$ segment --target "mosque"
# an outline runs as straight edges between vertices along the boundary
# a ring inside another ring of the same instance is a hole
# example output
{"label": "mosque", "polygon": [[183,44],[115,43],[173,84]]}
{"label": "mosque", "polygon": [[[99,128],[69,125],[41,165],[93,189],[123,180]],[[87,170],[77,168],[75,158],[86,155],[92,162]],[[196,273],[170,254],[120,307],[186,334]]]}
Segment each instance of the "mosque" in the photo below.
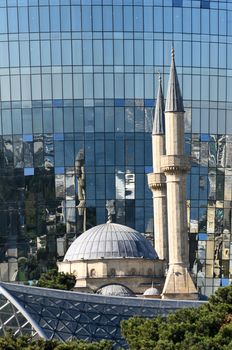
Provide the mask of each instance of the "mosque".
{"label": "mosque", "polygon": [[184,108],[175,65],[174,51],[173,49],[165,108],[161,79],[160,79],[154,116],[152,136],[153,168],[153,173],[148,174],[148,183],[153,195],[155,239],[155,251],[149,241],[140,233],[133,229],[112,222],[112,218],[109,214],[108,222],[90,229],[85,232],[75,240],[69,248],[62,262],[58,262],[58,268],[60,272],[71,273],[76,276],[75,291],[94,292],[104,295],[130,296],[143,294],[147,297],[160,297],[164,299],[198,299],[198,294],[188,267],[189,259],[188,253],[189,249],[187,225],[186,190],[186,175],[190,166],[189,158],[184,153]]}

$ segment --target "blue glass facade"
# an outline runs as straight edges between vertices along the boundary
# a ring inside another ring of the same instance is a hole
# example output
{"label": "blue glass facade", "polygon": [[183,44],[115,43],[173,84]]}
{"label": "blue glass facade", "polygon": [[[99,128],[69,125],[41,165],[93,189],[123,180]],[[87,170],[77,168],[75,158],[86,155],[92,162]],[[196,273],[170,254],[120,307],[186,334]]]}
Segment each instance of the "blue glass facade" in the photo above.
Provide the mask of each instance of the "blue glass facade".
{"label": "blue glass facade", "polygon": [[157,80],[156,73],[161,72],[166,90],[169,71],[171,45],[175,47],[178,72],[184,99],[186,123],[186,152],[192,156],[192,168],[188,180],[188,210],[191,253],[191,266],[198,276],[198,284],[203,294],[209,294],[220,285],[228,285],[232,271],[231,215],[232,185],[232,1],[162,0],[0,0],[0,82],[1,112],[0,133],[0,260],[1,280],[21,280],[38,278],[39,274],[47,268],[54,266],[57,258],[62,259],[67,248],[76,236],[91,226],[105,222],[107,215],[105,205],[107,200],[114,200],[116,222],[128,225],[153,237],[152,201],[145,174],[151,171],[151,139],[152,117]]}

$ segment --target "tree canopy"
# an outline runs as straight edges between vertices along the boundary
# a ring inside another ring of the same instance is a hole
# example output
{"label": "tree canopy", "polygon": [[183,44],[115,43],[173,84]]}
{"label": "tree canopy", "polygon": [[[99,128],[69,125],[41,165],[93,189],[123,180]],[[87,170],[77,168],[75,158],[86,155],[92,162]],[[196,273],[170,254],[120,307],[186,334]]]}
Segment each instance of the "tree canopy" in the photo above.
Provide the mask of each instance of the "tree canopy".
{"label": "tree canopy", "polygon": [[192,308],[180,309],[175,312],[168,315],[167,318],[157,317],[153,319],[147,319],[136,317],[130,319],[122,322],[121,327],[122,333],[129,345],[129,350],[220,350],[232,350],[232,286],[223,288],[219,288],[214,295],[210,297],[208,303],[198,308]]}
{"label": "tree canopy", "polygon": [[58,289],[65,290],[70,290],[75,286],[76,280],[74,275],[66,273],[66,274],[62,272],[61,273],[56,270],[57,269],[52,269],[42,274],[36,285],[36,286],[46,288]]}
{"label": "tree canopy", "polygon": [[103,341],[91,343],[79,340],[74,340],[66,343],[62,343],[58,341],[54,340],[46,340],[40,339],[36,340],[32,340],[26,336],[13,337],[10,333],[4,337],[0,337],[0,349],[3,350],[112,350],[113,348],[111,342],[103,340]]}

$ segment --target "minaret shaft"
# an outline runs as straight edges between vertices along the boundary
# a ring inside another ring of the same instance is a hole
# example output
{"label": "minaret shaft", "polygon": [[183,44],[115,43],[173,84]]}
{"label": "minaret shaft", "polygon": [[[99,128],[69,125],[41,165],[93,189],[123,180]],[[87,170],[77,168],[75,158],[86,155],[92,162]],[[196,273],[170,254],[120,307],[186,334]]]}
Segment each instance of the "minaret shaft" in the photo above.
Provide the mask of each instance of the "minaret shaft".
{"label": "minaret shaft", "polygon": [[169,155],[184,155],[184,117],[183,113],[177,114],[170,113],[166,113],[165,115],[166,131],[166,154]]}
{"label": "minaret shaft", "polygon": [[[163,157],[162,161],[168,165],[166,174],[167,194],[168,192],[167,202],[168,222],[170,222],[168,229],[169,233],[168,238],[171,248],[169,252],[169,264],[175,264],[179,263],[188,265],[188,260],[189,256],[188,249],[187,221],[186,194],[186,174],[189,164],[189,160],[184,154],[184,113],[165,113],[166,129],[166,155],[171,157]],[[176,238],[175,240],[173,232],[175,232]]]}
{"label": "minaret shaft", "polygon": [[187,225],[185,212],[184,208],[186,204],[185,197],[185,191],[184,187],[186,182],[185,179],[185,174],[181,174],[166,175],[167,181],[167,189],[168,197],[167,204],[168,218],[168,222],[170,222],[169,229],[169,233],[168,238],[171,248],[169,252],[169,265],[183,264],[188,266],[188,246]]}
{"label": "minaret shaft", "polygon": [[163,298],[188,299],[197,299],[197,292],[194,284],[188,270],[189,260],[189,250],[187,226],[186,188],[186,177],[189,166],[189,161],[188,157],[184,155],[183,138],[184,137],[182,124],[183,122],[183,112],[174,112],[165,114],[166,122],[166,154],[161,159],[161,169],[165,172],[167,188],[167,201],[168,223],[169,260],[169,267],[162,295]]}
{"label": "minaret shaft", "polygon": [[162,294],[163,299],[173,298],[178,299],[198,299],[197,291],[192,279],[188,270],[189,260],[189,250],[187,224],[186,187],[186,180],[187,172],[190,166],[189,157],[184,155],[184,108],[177,76],[174,58],[174,50],[173,50],[166,104],[165,119],[165,127],[166,155],[161,156],[161,170],[166,174],[167,194],[168,228],[169,256],[169,266]]}
{"label": "minaret shaft", "polygon": [[154,226],[155,248],[158,255],[159,259],[163,260],[168,261],[168,241],[167,224],[166,181],[165,175],[161,169],[161,156],[165,154],[165,134],[164,111],[164,101],[163,97],[161,79],[159,79],[159,84],[157,96],[156,106],[154,115],[152,137],[153,170],[154,173],[148,174],[148,184],[153,194]]}
{"label": "minaret shaft", "polygon": [[152,146],[153,164],[153,172],[157,173],[161,173],[161,156],[164,155],[165,155],[165,136],[163,135],[152,135]]}
{"label": "minaret shaft", "polygon": [[152,135],[153,164],[153,173],[148,174],[148,183],[153,193],[154,228],[155,234],[155,249],[159,258],[162,260],[168,261],[168,243],[167,220],[167,201],[166,184],[166,180],[164,174],[161,170],[161,156],[165,154],[165,139],[164,135]]}
{"label": "minaret shaft", "polygon": [[155,232],[155,249],[159,258],[159,259],[163,260],[168,261],[168,246],[167,223],[167,203],[166,201],[167,197],[166,192],[166,188],[164,187],[163,189],[157,190],[153,192],[153,202],[154,218],[157,218],[154,220]]}

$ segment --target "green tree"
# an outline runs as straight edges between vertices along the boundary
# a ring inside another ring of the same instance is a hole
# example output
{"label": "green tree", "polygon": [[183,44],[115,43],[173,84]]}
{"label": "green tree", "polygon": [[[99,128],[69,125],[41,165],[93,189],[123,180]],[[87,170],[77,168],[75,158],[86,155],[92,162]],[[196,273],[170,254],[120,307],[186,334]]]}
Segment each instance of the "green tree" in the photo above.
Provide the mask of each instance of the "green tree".
{"label": "green tree", "polygon": [[41,339],[35,340],[31,340],[28,336],[15,337],[10,333],[4,337],[0,337],[0,350],[113,350],[112,343],[104,340],[99,342],[94,342],[92,343],[79,340],[75,340],[66,343],[62,343],[56,340],[45,340]]}
{"label": "green tree", "polygon": [[134,350],[192,350],[232,350],[232,286],[227,287],[218,289],[214,295],[210,297],[208,303],[198,308],[194,308],[180,309],[175,312],[170,314],[165,318],[157,317],[153,319],[145,319],[137,317],[121,322],[121,329],[122,333],[129,345],[129,349]]}
{"label": "green tree", "polygon": [[66,343],[59,344],[55,349],[56,350],[113,350],[112,343],[104,340],[99,342],[88,343],[84,341],[73,341]]}
{"label": "green tree", "polygon": [[76,280],[74,275],[66,273],[66,274],[62,272],[63,273],[58,272],[57,269],[52,269],[42,274],[37,283],[36,286],[46,288],[58,289],[65,290],[70,290],[75,286]]}

